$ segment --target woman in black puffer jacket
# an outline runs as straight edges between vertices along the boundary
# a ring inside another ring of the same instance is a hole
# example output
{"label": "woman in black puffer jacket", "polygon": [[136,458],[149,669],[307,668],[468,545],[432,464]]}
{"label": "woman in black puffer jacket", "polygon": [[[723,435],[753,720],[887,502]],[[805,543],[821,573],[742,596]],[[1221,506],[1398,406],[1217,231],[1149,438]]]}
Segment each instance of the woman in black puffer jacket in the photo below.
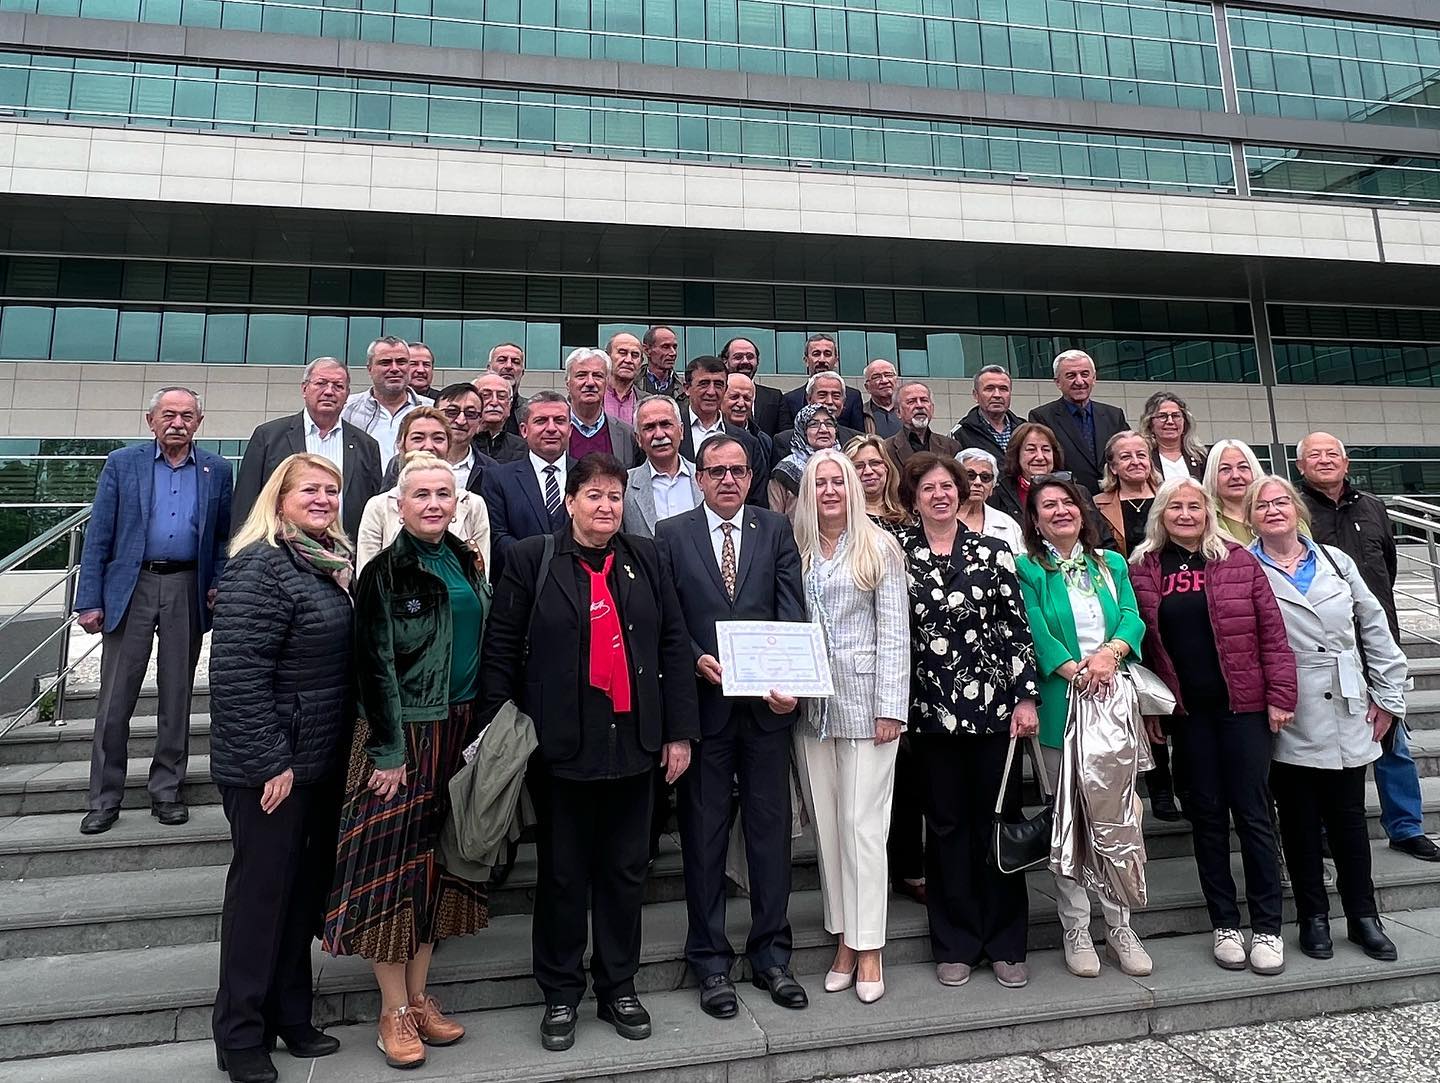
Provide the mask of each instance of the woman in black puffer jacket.
{"label": "woman in black puffer jacket", "polygon": [[335,1052],[340,1042],[312,1026],[311,940],[318,934],[333,870],[345,749],[353,731],[351,548],[337,520],[341,488],[340,472],[324,457],[295,453],[282,462],[260,492],[250,516],[231,541],[231,555],[216,596],[211,647],[211,768],[231,830],[233,849],[222,914],[220,976],[212,1023],[219,1067],[236,1083],[272,1083],[278,1076],[269,1055],[278,1036],[294,1057],[316,1057]]}

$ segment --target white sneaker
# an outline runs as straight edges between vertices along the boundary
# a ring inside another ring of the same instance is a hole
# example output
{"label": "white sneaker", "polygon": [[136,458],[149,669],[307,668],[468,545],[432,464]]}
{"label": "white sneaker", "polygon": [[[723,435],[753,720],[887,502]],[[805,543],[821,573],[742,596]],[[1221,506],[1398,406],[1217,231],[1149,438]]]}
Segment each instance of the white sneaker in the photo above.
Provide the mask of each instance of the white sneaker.
{"label": "white sneaker", "polygon": [[1249,959],[1250,968],[1257,974],[1266,975],[1276,975],[1282,973],[1285,967],[1283,943],[1281,936],[1274,934],[1257,934],[1253,935]]}
{"label": "white sneaker", "polygon": [[1106,939],[1106,953],[1119,967],[1123,973],[1129,976],[1149,976],[1153,969],[1153,962],[1136,935],[1127,925],[1108,929]]}
{"label": "white sneaker", "polygon": [[1244,970],[1247,964],[1247,955],[1243,936],[1239,929],[1222,928],[1214,930],[1213,936],[1214,944],[1213,951],[1214,959],[1219,966],[1228,970]]}
{"label": "white sneaker", "polygon": [[1100,962],[1088,930],[1082,927],[1064,932],[1063,946],[1066,966],[1072,974],[1079,977],[1090,978],[1098,977],[1100,970]]}

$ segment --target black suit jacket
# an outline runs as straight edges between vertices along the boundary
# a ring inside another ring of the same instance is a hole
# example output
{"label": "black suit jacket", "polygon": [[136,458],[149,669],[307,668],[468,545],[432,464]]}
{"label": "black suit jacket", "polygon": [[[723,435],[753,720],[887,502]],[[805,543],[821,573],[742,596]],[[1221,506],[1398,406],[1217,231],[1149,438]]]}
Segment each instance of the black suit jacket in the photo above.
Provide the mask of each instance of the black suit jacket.
{"label": "black suit jacket", "polygon": [[[547,513],[538,481],[527,453],[525,458],[486,469],[481,482],[481,494],[487,506],[491,528],[492,580],[497,582],[510,549],[520,540],[552,533],[569,527],[569,516],[562,503],[554,518]],[[566,470],[574,469],[574,462],[567,457]]]}
{"label": "black suit jacket", "polygon": [[[691,647],[690,669],[705,653],[719,658],[715,622],[721,620],[807,621],[798,550],[787,518],[763,508],[744,508],[734,602],[727,597],[709,534],[704,504],[689,512],[656,523],[656,541],[664,573],[680,586],[681,603]],[[734,711],[749,711],[761,730],[774,731],[792,724],[796,714],[777,715],[759,698],[727,699],[716,685],[696,677],[702,737],[717,734],[727,725]]]}
{"label": "black suit jacket", "polygon": [[[801,408],[806,405],[805,388],[804,385],[785,394],[782,399],[777,425],[772,431],[777,434],[791,432],[795,418]],[[863,405],[859,390],[846,386],[845,400],[836,424],[861,432],[865,431]]]}
{"label": "black suit jacket", "polygon": [[1046,425],[1054,432],[1063,452],[1065,462],[1064,467],[1072,473],[1074,480],[1093,495],[1099,492],[1103,467],[1103,456],[1106,443],[1115,433],[1127,430],[1130,426],[1123,411],[1117,407],[1092,400],[1095,429],[1095,448],[1091,449],[1082,437],[1078,423],[1071,414],[1064,399],[1058,399],[1034,408],[1027,419]]}
{"label": "black suit jacket", "polygon": [[752,421],[760,431],[769,434],[779,431],[783,394],[779,389],[755,383],[755,397],[752,410]]}
{"label": "black suit jacket", "polygon": [[[484,474],[487,468],[499,465],[497,461],[481,452],[474,450],[472,464],[465,487],[470,492],[480,494]],[[382,483],[384,492],[398,484],[398,476],[402,463],[402,455],[396,454],[391,460],[385,471]]]}
{"label": "black suit jacket", "polygon": [[[555,533],[555,552],[546,583],[537,600],[535,588],[545,543],[541,536],[518,540],[511,549],[484,632],[479,695],[480,719],[487,720],[510,698],[534,720],[542,758],[549,765],[565,764],[581,751],[582,718],[580,689],[588,679],[589,657],[582,657],[579,606],[574,562],[575,543],[568,525]],[[621,617],[632,686],[632,708],[642,749],[658,754],[662,743],[700,737],[694,678],[695,662],[674,581],[665,575],[653,541],[621,533],[615,537],[614,599]]]}
{"label": "black suit jacket", "polygon": [[[752,472],[751,484],[746,503],[758,507],[767,507],[766,487],[770,473],[770,458],[759,441],[749,432],[722,420],[724,434],[736,439],[745,446]],[[682,405],[682,434],[681,455],[690,462],[695,462],[695,448],[690,426],[690,416],[688,408]]]}
{"label": "black suit jacket", "polygon": [[[302,412],[262,423],[252,433],[235,482],[232,506],[232,523],[243,524],[263,486],[280,463],[290,455],[306,451],[305,414]],[[366,503],[382,490],[382,474],[378,443],[361,429],[342,420],[344,450],[342,471],[343,481],[341,508],[341,525],[352,540],[356,537]]]}

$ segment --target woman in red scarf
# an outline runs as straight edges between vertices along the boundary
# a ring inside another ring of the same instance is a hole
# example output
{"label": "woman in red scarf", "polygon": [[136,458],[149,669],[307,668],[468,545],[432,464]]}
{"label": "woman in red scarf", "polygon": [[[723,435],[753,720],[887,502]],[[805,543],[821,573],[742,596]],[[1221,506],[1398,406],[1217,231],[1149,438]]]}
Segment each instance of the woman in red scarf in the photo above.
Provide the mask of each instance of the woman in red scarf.
{"label": "woman in red scarf", "polygon": [[635,994],[634,980],[640,953],[640,915],[648,863],[655,769],[662,768],[672,784],[689,766],[691,740],[700,738],[692,652],[674,585],[663,575],[653,540],[620,533],[626,469],[609,454],[587,455],[566,472],[565,489],[570,525],[553,536],[523,539],[508,552],[482,650],[480,718],[490,718],[508,699],[533,718],[540,747],[526,778],[541,817],[537,830],[538,871],[532,936],[534,973],[547,1002],[540,1035],[545,1049],[564,1050],[574,1043],[578,1006],[587,988],[583,964],[588,903],[594,949],[591,967],[600,1018],[627,1039],[645,1039],[651,1032],[650,1017]]}

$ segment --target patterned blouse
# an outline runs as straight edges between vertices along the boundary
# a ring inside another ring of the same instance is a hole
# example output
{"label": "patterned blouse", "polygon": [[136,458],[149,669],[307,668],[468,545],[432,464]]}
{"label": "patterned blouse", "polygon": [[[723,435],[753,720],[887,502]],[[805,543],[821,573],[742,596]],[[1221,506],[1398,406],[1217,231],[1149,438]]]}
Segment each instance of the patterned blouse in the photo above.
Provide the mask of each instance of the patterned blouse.
{"label": "patterned blouse", "polygon": [[1011,716],[1019,700],[1039,698],[1034,649],[1011,552],[1003,543],[960,527],[952,554],[932,552],[922,526],[914,525],[896,531],[906,558],[911,609],[911,709],[908,724],[910,732],[987,734],[1008,732]]}

